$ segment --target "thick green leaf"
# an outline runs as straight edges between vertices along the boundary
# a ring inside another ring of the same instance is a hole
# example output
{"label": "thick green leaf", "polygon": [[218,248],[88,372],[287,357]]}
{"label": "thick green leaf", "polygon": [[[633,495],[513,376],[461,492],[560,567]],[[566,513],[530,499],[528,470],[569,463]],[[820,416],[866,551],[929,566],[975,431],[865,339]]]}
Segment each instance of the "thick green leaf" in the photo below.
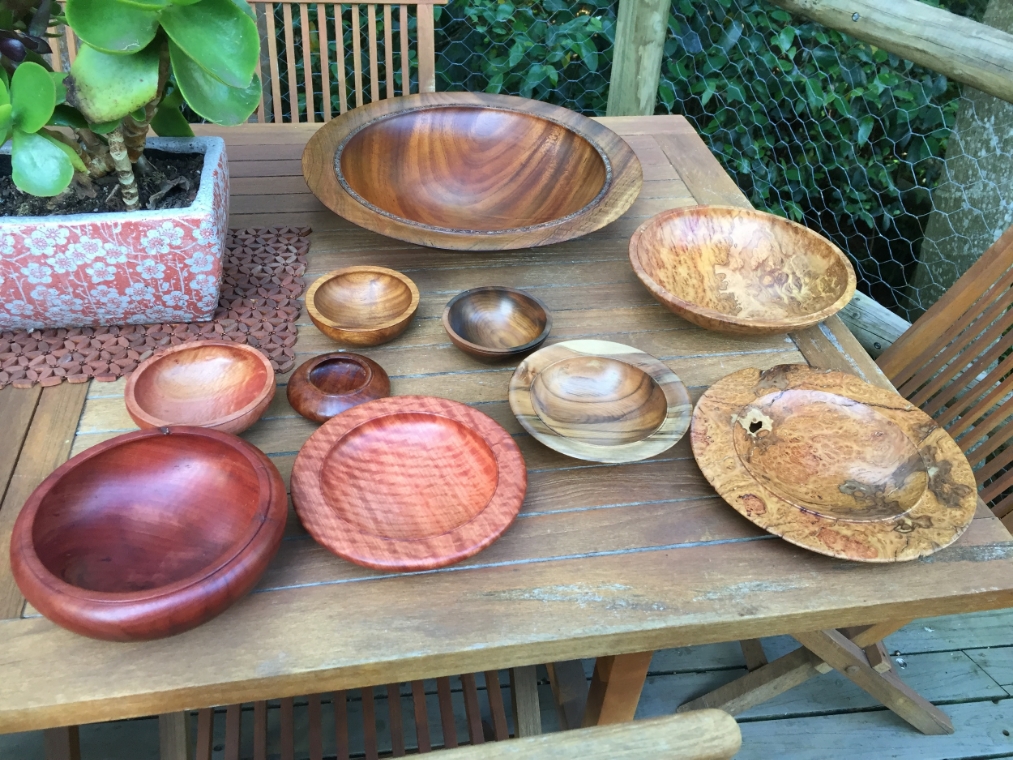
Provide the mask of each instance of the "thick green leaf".
{"label": "thick green leaf", "polygon": [[69,23],[80,38],[94,48],[110,53],[135,53],[143,49],[153,40],[159,25],[158,12],[126,4],[117,0],[66,0],[66,13]]}
{"label": "thick green leaf", "polygon": [[2,104],[0,107],[0,144],[5,143],[9,136],[12,124],[11,113],[12,108],[10,104]]}
{"label": "thick green leaf", "polygon": [[80,156],[70,145],[66,143],[56,134],[44,129],[37,133],[45,138],[62,150],[68,157],[75,170],[83,173],[87,172],[87,168]]}
{"label": "thick green leaf", "polygon": [[158,11],[169,5],[169,0],[117,0],[122,4],[145,10]]}
{"label": "thick green leaf", "polygon": [[88,124],[82,115],[74,108],[65,104],[61,104],[56,106],[50,120],[46,123],[50,126],[58,126],[76,128],[87,128]]}
{"label": "thick green leaf", "polygon": [[[9,104],[10,102],[10,97],[8,87],[6,82],[0,82],[0,105]],[[2,67],[0,67],[0,71],[3,71]]]}
{"label": "thick green leaf", "polygon": [[16,128],[13,135],[12,152],[12,175],[15,185],[23,191],[32,195],[46,197],[54,196],[65,190],[73,177],[74,168],[66,153],[40,134],[28,133]]}
{"label": "thick green leaf", "polygon": [[[255,75],[247,88],[233,88],[225,85],[207,73],[170,41],[169,48],[173,72],[179,90],[192,110],[202,117],[214,123],[224,125],[234,125],[244,122],[252,113],[260,102],[261,90],[259,78]],[[213,0],[202,0],[202,4]]]}
{"label": "thick green leaf", "polygon": [[12,119],[15,126],[20,130],[27,133],[34,133],[43,127],[49,119],[56,104],[56,91],[54,83],[48,71],[38,64],[25,62],[16,69],[12,79],[11,90]]}
{"label": "thick green leaf", "polygon": [[56,98],[56,106],[64,103],[66,99],[66,89],[64,84],[64,80],[67,76],[67,72],[50,72],[50,75],[54,83]]}
{"label": "thick green leaf", "polygon": [[93,133],[102,135],[107,134],[117,128],[121,123],[121,119],[116,119],[106,122],[89,124],[88,127]]}
{"label": "thick green leaf", "polygon": [[249,86],[259,59],[259,34],[255,23],[234,0],[202,0],[198,4],[187,6],[172,6],[161,12],[161,23],[172,42],[201,68],[223,83],[232,87],[245,88]]}
{"label": "thick green leaf", "polygon": [[177,106],[168,105],[164,100],[159,106],[150,124],[152,129],[157,135],[167,137],[192,137],[194,134],[190,125]]}
{"label": "thick green leaf", "polygon": [[68,87],[72,94],[72,101],[90,123],[99,123],[119,119],[153,100],[157,94],[159,61],[157,46],[153,45],[139,53],[131,55],[117,55],[105,53],[83,44],[71,68]]}

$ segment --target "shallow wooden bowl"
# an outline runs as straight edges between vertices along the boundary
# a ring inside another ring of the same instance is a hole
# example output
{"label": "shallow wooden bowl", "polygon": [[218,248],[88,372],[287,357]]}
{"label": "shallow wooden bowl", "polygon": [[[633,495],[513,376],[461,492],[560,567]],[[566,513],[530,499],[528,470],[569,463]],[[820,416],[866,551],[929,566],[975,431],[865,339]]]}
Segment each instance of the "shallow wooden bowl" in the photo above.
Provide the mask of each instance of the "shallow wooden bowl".
{"label": "shallow wooden bowl", "polygon": [[509,527],[522,505],[527,485],[526,470],[521,453],[509,434],[489,417],[468,406],[441,398],[402,396],[376,400],[355,407],[331,419],[309,438],[296,457],[291,479],[292,500],[303,525],[316,540],[337,555],[361,565],[387,571],[425,570],[448,565],[477,553],[497,539]]}
{"label": "shallow wooden bowl", "polygon": [[657,359],[630,346],[601,340],[573,340],[542,348],[521,363],[510,380],[509,404],[521,425],[541,443],[564,454],[584,460],[614,463],[638,461],[665,451],[675,444],[688,429],[692,408],[686,388],[675,374]]}
{"label": "shallow wooden bowl", "polygon": [[354,353],[334,352],[315,357],[301,364],[290,377],[287,387],[287,396],[292,407],[305,418],[321,423],[359,404],[388,396],[390,392],[390,382],[387,374],[380,365],[368,358]]}
{"label": "shallow wooden bowl", "polygon": [[443,313],[443,326],[454,344],[464,352],[482,361],[492,362],[514,358],[535,349],[545,341],[551,330],[551,317],[545,305],[538,299],[522,291],[503,286],[486,286],[459,293],[447,304]]}
{"label": "shallow wooden bowl", "polygon": [[954,440],[927,415],[894,392],[872,386],[850,374],[812,369],[805,365],[780,365],[765,371],[745,368],[722,379],[705,391],[693,414],[691,441],[694,455],[703,473],[726,502],[752,522],[794,544],[828,556],[868,562],[897,562],[926,556],[954,542],[970,524],[977,506],[975,477],[968,463]]}
{"label": "shallow wooden bowl", "polygon": [[128,377],[125,389],[125,405],[132,419],[143,429],[179,425],[193,425],[236,434],[246,429],[259,419],[273,398],[275,390],[275,374],[270,361],[258,350],[246,345],[222,341],[201,341],[176,346],[146,360]]}
{"label": "shallow wooden bowl", "polygon": [[89,637],[119,641],[154,639],[186,631],[216,616],[253,587],[280,545],[287,513],[286,485],[266,455],[236,436],[194,426],[132,432],[96,445],[60,466],[32,493],[15,522],[10,549],[14,577],[25,598],[44,615],[65,628]]}
{"label": "shallow wooden bowl", "polygon": [[336,341],[362,347],[378,345],[393,339],[406,330],[418,308],[420,297],[415,283],[402,273],[387,268],[372,266],[353,266],[332,271],[316,280],[307,291],[304,301],[311,319],[321,332]]}
{"label": "shallow wooden bowl", "polygon": [[630,240],[629,257],[637,276],[659,302],[678,315],[706,329],[739,334],[775,334],[798,330],[819,323],[842,309],[853,297],[856,286],[856,275],[848,258],[829,240],[803,226],[773,215],[748,209],[710,206],[700,206],[664,211],[641,225]]}
{"label": "shallow wooden bowl", "polygon": [[322,126],[308,142],[302,158],[303,173],[312,192],[331,210],[358,225],[390,237],[432,247],[467,250],[504,250],[549,244],[585,235],[619,218],[636,199],[642,184],[642,167],[630,147],[613,131],[571,110],[527,99],[482,93],[448,92],[419,94],[379,101],[347,112]]}

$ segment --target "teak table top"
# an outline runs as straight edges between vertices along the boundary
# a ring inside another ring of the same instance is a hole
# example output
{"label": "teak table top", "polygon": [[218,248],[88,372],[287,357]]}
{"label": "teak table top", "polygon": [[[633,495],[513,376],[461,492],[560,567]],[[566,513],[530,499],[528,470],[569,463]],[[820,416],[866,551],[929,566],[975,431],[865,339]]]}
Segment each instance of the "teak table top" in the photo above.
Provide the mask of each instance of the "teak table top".
{"label": "teak table top", "polygon": [[[737,369],[797,362],[850,371],[879,384],[887,382],[837,318],[793,336],[737,337],[702,331],[661,308],[637,280],[626,257],[629,237],[642,220],[664,209],[701,203],[744,205],[744,198],[683,117],[613,117],[601,120],[627,139],[644,165],[644,192],[623,218],[588,237],[545,248],[498,253],[443,252],[415,247],[356,228],[325,210],[308,192],[300,173],[300,151],[316,126],[245,126],[225,131],[232,175],[232,226],[310,225],[314,228],[307,281],[337,267],[371,263],[407,272],[423,296],[416,321],[400,339],[364,352],[390,374],[393,394],[437,395],[472,404],[504,425],[521,447],[530,474],[527,498],[518,520],[495,545],[456,566],[426,573],[385,575],[340,560],[313,542],[291,517],[286,542],[255,591],[215,620],[171,639],[139,644],[102,643],[70,634],[27,609],[10,575],[6,549],[15,516],[33,487],[67,456],[133,427],[122,400],[123,382],[0,392],[0,483],[6,484],[0,518],[0,732],[19,731],[538,663],[987,609],[1013,605],[1013,540],[984,507],[959,543],[925,560],[887,566],[862,565],[809,553],[758,530],[717,497],[692,460],[688,436],[667,452],[638,464],[602,465],[571,459],[536,443],[515,421],[506,399],[514,365],[490,367],[453,347],[439,322],[446,301],[461,290],[494,283],[527,289],[545,301],[555,320],[549,342],[592,337],[630,344],[663,360],[689,387],[694,402],[705,387]],[[244,437],[268,453],[288,480],[296,452],[317,426],[295,414],[282,391]],[[300,321],[298,361],[336,348],[304,316]]]}

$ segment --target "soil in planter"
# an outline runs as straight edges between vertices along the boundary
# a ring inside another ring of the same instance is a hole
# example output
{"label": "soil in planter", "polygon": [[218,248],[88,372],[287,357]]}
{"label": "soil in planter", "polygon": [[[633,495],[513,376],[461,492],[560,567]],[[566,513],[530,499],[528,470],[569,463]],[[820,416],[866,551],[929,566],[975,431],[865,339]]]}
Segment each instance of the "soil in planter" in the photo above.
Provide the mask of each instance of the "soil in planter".
{"label": "soil in planter", "polygon": [[[51,198],[39,198],[22,192],[13,184],[11,159],[9,155],[0,155],[0,216],[42,216],[104,212],[119,212],[125,210],[115,172],[91,182],[95,197],[92,198],[75,180],[64,194]],[[141,209],[161,209],[186,208],[192,204],[198,192],[205,156],[198,153],[173,153],[150,149],[143,152],[150,165],[149,172],[144,172],[135,165],[135,177],[139,187]]]}

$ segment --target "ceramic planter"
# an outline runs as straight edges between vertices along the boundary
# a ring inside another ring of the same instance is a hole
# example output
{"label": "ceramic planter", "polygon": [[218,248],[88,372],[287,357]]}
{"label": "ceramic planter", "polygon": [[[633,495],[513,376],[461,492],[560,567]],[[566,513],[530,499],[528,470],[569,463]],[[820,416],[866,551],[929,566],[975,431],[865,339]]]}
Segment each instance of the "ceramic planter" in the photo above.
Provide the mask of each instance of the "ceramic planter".
{"label": "ceramic planter", "polygon": [[212,318],[218,303],[228,212],[228,170],[224,140],[217,137],[149,138],[147,147],[175,153],[203,153],[205,157],[198,194],[189,208],[39,217],[0,217],[0,329],[34,329],[108,324],[205,321]]}

